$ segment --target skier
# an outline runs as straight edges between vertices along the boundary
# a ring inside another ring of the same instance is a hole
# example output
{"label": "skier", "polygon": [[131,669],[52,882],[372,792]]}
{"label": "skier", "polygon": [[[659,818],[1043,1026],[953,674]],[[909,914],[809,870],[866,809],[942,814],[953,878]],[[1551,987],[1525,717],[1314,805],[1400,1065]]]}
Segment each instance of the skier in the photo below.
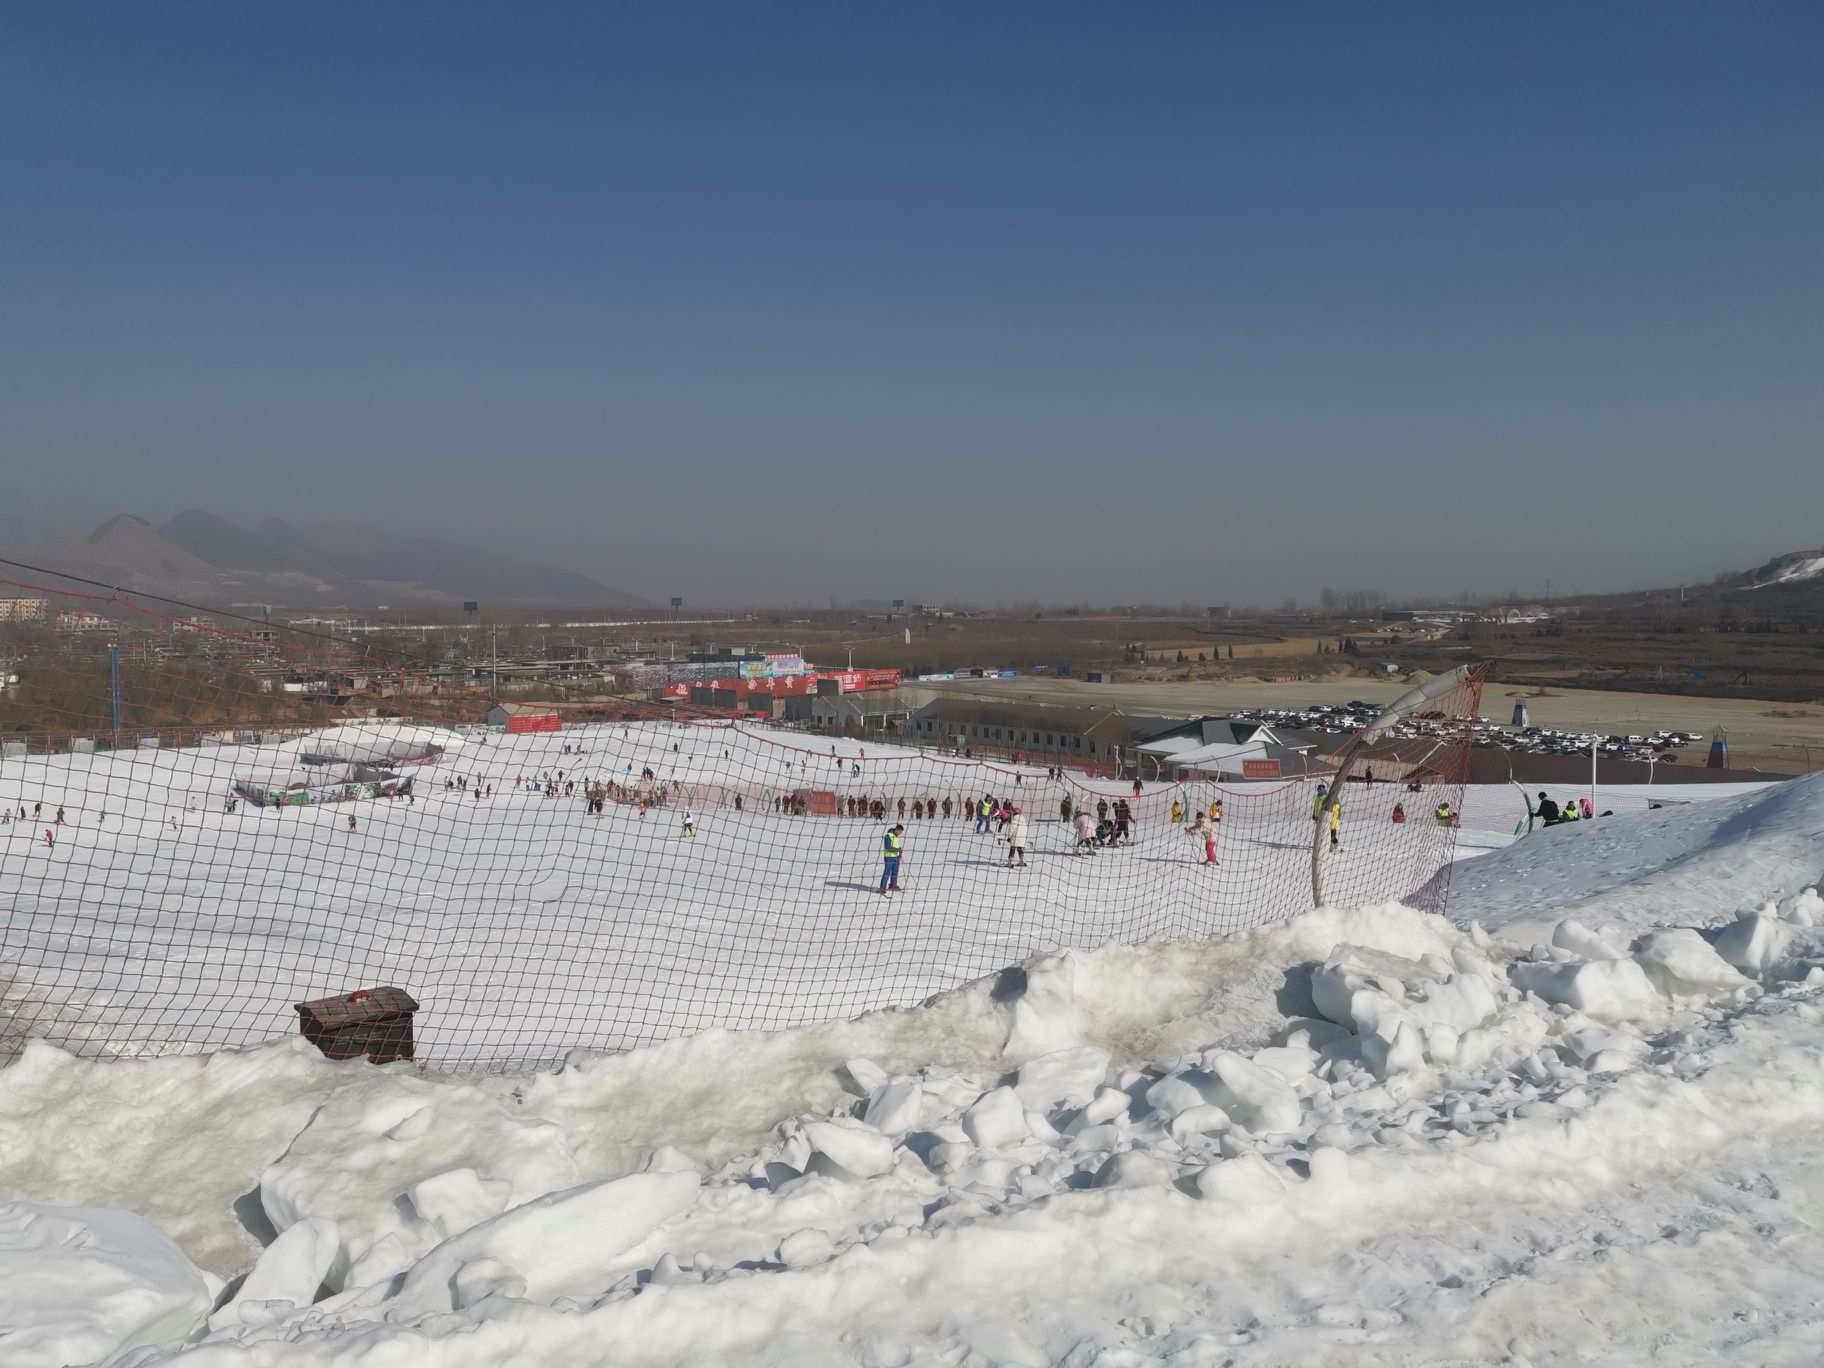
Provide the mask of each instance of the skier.
{"label": "skier", "polygon": [[1175,797],[1170,808],[1171,821],[1175,825],[1182,821],[1184,816],[1184,808],[1181,800]]}
{"label": "skier", "polygon": [[1328,808],[1329,817],[1328,821],[1330,841],[1330,845],[1333,850],[1340,848],[1340,800],[1334,800],[1329,803]]}
{"label": "skier", "polygon": [[1007,826],[1006,837],[1009,846],[1008,861],[1009,866],[1026,867],[1025,853],[1028,835],[1027,820],[1021,810],[1014,806]]}
{"label": "skier", "polygon": [[947,819],[951,817],[952,813],[952,801],[947,795],[942,801],[941,805],[943,817]]}
{"label": "skier", "polygon": [[1107,799],[1098,799],[1096,806],[1096,817],[1098,821],[1104,819],[1108,816],[1109,806]]}
{"label": "skier", "polygon": [[1060,800],[1060,811],[1061,819],[1067,824],[1071,821],[1072,813],[1072,805],[1070,796],[1067,794]]}
{"label": "skier", "polygon": [[1439,827],[1450,827],[1456,825],[1456,819],[1448,801],[1441,801],[1434,807],[1434,819]]}
{"label": "skier", "polygon": [[883,837],[883,867],[878,891],[882,896],[899,891],[899,873],[903,850],[903,826],[896,824],[887,830]]}
{"label": "skier", "polygon": [[48,848],[54,850],[55,844],[55,837],[52,829],[47,827],[44,832],[44,839]]}
{"label": "skier", "polygon": [[1079,854],[1094,854],[1096,825],[1087,809],[1080,809],[1073,820],[1073,828],[1076,838],[1076,849]]}
{"label": "skier", "polygon": [[1328,793],[1327,786],[1320,782],[1317,787],[1312,810],[1312,819],[1315,823],[1321,820]]}
{"label": "skier", "polygon": [[1536,811],[1538,818],[1547,826],[1559,824],[1562,819],[1559,808],[1555,801],[1550,798],[1545,791],[1540,791],[1538,795],[1539,802]]}
{"label": "skier", "polygon": [[984,795],[977,806],[976,813],[977,817],[976,834],[981,834],[988,831],[994,804],[992,796]]}
{"label": "skier", "polygon": [[1210,802],[1208,809],[1208,815],[1212,823],[1220,825],[1223,815],[1223,801],[1219,795]]}
{"label": "skier", "polygon": [[692,838],[696,837],[696,826],[692,815],[687,809],[682,816],[681,829],[683,837]]}
{"label": "skier", "polygon": [[348,829],[351,833],[357,830],[357,820],[355,815],[351,813],[347,819]]}
{"label": "skier", "polygon": [[1199,811],[1196,815],[1193,822],[1185,831],[1194,839],[1201,839],[1204,852],[1204,864],[1209,865],[1219,864],[1215,856],[1215,830],[1206,812]]}
{"label": "skier", "polygon": [[1115,838],[1118,843],[1127,841],[1131,835],[1132,814],[1131,809],[1126,799],[1120,799],[1114,806]]}
{"label": "skier", "polygon": [[1397,802],[1393,810],[1391,819],[1394,824],[1404,824],[1406,820],[1406,813],[1402,802]]}
{"label": "skier", "polygon": [[1142,796],[1142,780],[1136,775],[1133,784],[1133,797],[1138,798]]}

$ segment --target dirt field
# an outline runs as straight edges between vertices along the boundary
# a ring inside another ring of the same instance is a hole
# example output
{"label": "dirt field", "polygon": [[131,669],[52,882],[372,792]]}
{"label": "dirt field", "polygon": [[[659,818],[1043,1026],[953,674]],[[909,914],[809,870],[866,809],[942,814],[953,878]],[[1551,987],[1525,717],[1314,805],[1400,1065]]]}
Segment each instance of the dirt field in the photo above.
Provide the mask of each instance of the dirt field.
{"label": "dirt field", "polygon": [[[1655,694],[1553,689],[1544,697],[1515,686],[1494,684],[1484,694],[1482,714],[1506,722],[1516,698],[1525,697],[1533,725],[1614,733],[1650,732],[1661,728],[1701,732],[1707,739],[1719,725],[1727,730],[1731,767],[1786,775],[1824,768],[1824,707],[1753,700],[1700,698]],[[953,694],[1078,705],[1104,703],[1132,711],[1219,713],[1241,707],[1289,707],[1361,699],[1384,704],[1406,690],[1406,684],[1356,679],[1283,683],[1240,681],[1090,684],[1074,679],[1024,677],[1010,680],[978,680],[925,686]],[[1708,743],[1685,748],[1677,764],[1703,764]]]}

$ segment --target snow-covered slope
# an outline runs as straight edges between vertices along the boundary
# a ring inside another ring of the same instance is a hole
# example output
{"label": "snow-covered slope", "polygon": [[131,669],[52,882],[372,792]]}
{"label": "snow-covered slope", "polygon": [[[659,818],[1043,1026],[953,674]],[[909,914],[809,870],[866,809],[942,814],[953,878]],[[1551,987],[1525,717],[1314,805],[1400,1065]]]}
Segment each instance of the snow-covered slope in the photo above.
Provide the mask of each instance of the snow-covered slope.
{"label": "snow-covered slope", "polygon": [[[1459,869],[1464,914],[1575,903],[1576,920],[1501,940],[1396,906],[1315,913],[1220,942],[1126,946],[1038,958],[915,1008],[766,1034],[714,1032],[619,1056],[576,1055],[552,1075],[458,1079],[323,1061],[298,1042],[212,1056],[101,1065],[34,1044],[0,1082],[1,1287],[33,1288],[0,1303],[0,1357],[23,1368],[84,1353],[121,1365],[901,1364],[1501,1363],[1814,1362],[1824,1341],[1824,1241],[1810,1219],[1824,1199],[1823,901],[1797,881],[1816,866],[1824,787],[1808,780],[1734,800],[1538,834]],[[201,1267],[190,1271],[143,1228],[97,1206],[136,1212]],[[247,1274],[208,1303],[212,1277]],[[1654,907],[1674,929],[1644,929]]]}
{"label": "snow-covered slope", "polygon": [[1619,809],[1614,817],[1538,830],[1513,844],[1458,865],[1452,875],[1450,911],[1453,920],[1522,935],[1570,915],[1583,922],[1639,926],[1712,923],[1824,878],[1824,773],[1758,789],[1736,797],[1633,812]]}
{"label": "snow-covered slope", "polygon": [[1778,557],[1752,572],[1743,588],[1752,589],[1799,583],[1824,577],[1824,551],[1803,551]]}

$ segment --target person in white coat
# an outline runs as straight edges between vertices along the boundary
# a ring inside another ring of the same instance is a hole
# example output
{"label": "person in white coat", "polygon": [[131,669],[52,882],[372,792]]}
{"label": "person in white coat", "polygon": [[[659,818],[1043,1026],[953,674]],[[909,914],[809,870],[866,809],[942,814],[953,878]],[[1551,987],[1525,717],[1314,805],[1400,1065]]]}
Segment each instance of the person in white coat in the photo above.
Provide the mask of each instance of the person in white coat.
{"label": "person in white coat", "polygon": [[1008,845],[1008,858],[1007,862],[1010,867],[1026,867],[1025,854],[1028,837],[1027,820],[1022,810],[1015,805],[1006,828],[1006,838]]}
{"label": "person in white coat", "polygon": [[1076,849],[1079,854],[1095,854],[1095,820],[1088,811],[1080,809],[1073,820],[1073,826],[1076,837]]}

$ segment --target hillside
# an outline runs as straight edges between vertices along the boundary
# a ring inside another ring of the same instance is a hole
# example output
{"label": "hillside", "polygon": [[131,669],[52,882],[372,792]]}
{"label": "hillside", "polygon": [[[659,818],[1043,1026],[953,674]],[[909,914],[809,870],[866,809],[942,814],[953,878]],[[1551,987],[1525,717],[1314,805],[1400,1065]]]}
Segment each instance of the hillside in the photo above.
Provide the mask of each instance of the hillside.
{"label": "hillside", "polygon": [[1809,583],[1824,586],[1824,548],[1787,553],[1776,557],[1739,578],[1735,587],[1753,590],[1800,585]]}
{"label": "hillside", "polygon": [[338,605],[364,609],[381,603],[447,606],[469,599],[552,605],[639,606],[641,601],[577,572],[528,563],[461,543],[395,534],[379,527],[337,520],[295,524],[274,518],[248,528],[203,510],[188,510],[157,527],[138,515],[118,514],[86,536],[12,550],[15,559],[123,587],[214,604],[263,600],[289,607]]}

